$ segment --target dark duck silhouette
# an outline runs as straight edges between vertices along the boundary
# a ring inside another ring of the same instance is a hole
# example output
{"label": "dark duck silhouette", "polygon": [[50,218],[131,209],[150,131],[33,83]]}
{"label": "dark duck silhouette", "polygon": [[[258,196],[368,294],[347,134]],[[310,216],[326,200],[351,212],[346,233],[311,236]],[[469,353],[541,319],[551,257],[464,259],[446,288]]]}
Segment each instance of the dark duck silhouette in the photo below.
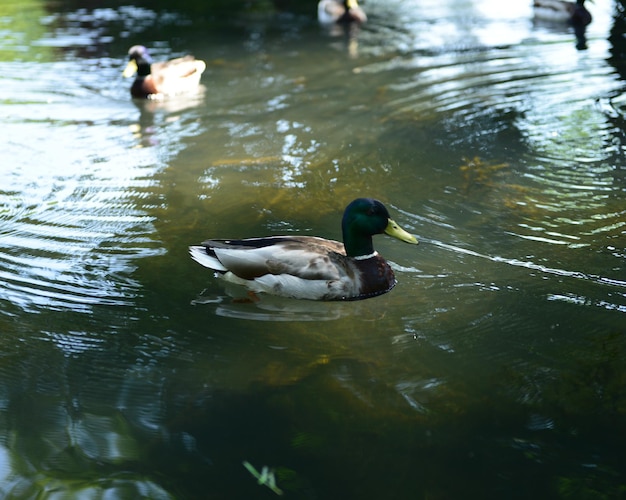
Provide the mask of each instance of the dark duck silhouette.
{"label": "dark duck silhouette", "polygon": [[560,0],[534,0],[534,17],[539,20],[563,23],[568,23],[573,27],[577,41],[576,46],[579,50],[587,49],[586,38],[586,29],[592,20],[592,15],[586,8],[584,4],[586,0],[577,0],[575,2]]}

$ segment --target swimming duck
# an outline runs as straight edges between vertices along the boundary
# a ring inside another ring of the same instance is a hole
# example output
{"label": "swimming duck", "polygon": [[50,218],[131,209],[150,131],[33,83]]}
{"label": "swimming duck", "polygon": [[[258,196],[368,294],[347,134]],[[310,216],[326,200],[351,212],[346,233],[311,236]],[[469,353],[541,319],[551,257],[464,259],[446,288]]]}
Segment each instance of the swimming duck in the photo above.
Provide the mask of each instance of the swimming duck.
{"label": "swimming duck", "polygon": [[320,0],[318,4],[318,19],[320,23],[327,24],[347,22],[346,23],[352,22],[363,23],[367,21],[367,17],[365,13],[359,5],[357,0]]}
{"label": "swimming duck", "polygon": [[252,292],[261,292],[293,298],[315,300],[359,300],[383,294],[391,290],[397,283],[394,274],[388,263],[373,249],[372,235],[385,233],[407,243],[418,244],[416,238],[401,228],[392,220],[386,207],[378,200],[367,198],[360,198],[353,201],[346,207],[342,221],[343,243],[312,236],[275,236],[234,240],[208,240],[199,245],[189,247],[191,257],[200,264],[211,269],[228,281],[244,285]]}
{"label": "swimming duck", "polygon": [[533,5],[535,18],[547,21],[562,22],[568,22],[576,26],[587,26],[593,20],[591,15],[584,5],[585,0],[577,0],[575,2],[560,0],[534,0]]}
{"label": "swimming duck", "polygon": [[154,63],[146,47],[139,45],[135,45],[129,49],[129,61],[123,73],[126,78],[138,74],[130,89],[131,95],[136,98],[155,98],[189,92],[198,88],[201,75],[207,66],[204,61],[196,59],[192,56],[187,56],[163,62]]}

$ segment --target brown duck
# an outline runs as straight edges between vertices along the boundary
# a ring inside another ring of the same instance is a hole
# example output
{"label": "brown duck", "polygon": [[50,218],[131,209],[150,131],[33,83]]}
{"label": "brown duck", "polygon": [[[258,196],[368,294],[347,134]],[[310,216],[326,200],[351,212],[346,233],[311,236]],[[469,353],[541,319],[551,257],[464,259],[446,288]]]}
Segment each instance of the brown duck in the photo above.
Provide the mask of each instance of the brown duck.
{"label": "brown duck", "polygon": [[136,76],[130,90],[132,97],[139,98],[159,98],[193,91],[198,88],[201,76],[206,67],[205,62],[188,55],[184,57],[178,58],[163,62],[153,62],[148,50],[143,45],[135,45],[129,49],[129,61],[122,75],[126,77]]}

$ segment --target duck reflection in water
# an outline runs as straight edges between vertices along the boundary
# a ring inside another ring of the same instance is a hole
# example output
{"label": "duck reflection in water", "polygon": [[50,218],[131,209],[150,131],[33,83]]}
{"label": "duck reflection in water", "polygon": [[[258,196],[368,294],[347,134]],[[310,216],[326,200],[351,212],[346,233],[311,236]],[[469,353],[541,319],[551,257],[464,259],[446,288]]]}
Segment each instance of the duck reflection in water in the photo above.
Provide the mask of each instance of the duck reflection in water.
{"label": "duck reflection in water", "polygon": [[130,130],[137,143],[137,147],[151,147],[159,144],[159,134],[163,132],[163,124],[175,122],[184,117],[189,118],[189,110],[196,108],[204,103],[206,91],[205,87],[201,85],[198,92],[178,95],[167,99],[133,99],[132,101],[139,113],[136,122],[130,125]]}
{"label": "duck reflection in water", "polygon": [[203,306],[211,308],[217,316],[263,322],[284,322],[333,321],[347,317],[358,318],[362,321],[376,321],[384,317],[388,310],[388,305],[391,300],[390,296],[384,296],[380,298],[378,303],[374,305],[362,301],[350,302],[330,302],[306,301],[270,295],[264,295],[262,300],[255,299],[248,294],[243,294],[241,288],[237,285],[225,282],[224,287],[225,295],[216,295],[209,289],[202,290],[190,303],[195,306]]}
{"label": "duck reflection in water", "polygon": [[534,0],[533,4],[535,20],[544,21],[552,23],[567,23],[573,27],[576,38],[576,49],[583,50],[587,49],[586,30],[587,26],[591,23],[592,19],[591,13],[587,10],[584,4],[586,0],[577,0],[574,2],[559,0]]}

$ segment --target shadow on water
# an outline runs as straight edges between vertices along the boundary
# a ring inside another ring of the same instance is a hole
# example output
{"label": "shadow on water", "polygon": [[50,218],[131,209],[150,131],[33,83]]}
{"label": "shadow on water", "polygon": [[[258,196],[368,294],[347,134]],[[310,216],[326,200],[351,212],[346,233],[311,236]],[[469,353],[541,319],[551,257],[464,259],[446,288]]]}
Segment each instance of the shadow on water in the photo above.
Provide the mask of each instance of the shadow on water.
{"label": "shadow on water", "polygon": [[[0,207],[0,342],[0,490],[4,497],[275,498],[241,463],[248,461],[259,471],[269,466],[278,486],[291,498],[559,498],[620,497],[624,488],[625,338],[624,143],[621,13],[613,21],[610,2],[596,0],[585,51],[578,51],[571,27],[534,24],[530,5],[517,4],[501,12],[494,2],[390,2],[366,4],[370,21],[357,31],[333,33],[318,27],[312,15],[249,16],[220,29],[215,21],[144,7],[87,8],[68,3],[51,12],[38,3],[2,12],[5,41],[0,69],[3,90]],[[399,283],[391,293],[363,302],[331,304],[263,297],[247,303],[245,291],[227,287],[187,257],[187,246],[207,238],[299,233],[339,239],[340,214],[348,200],[366,194],[382,198],[397,221],[417,235],[422,245],[410,248],[377,236],[376,248],[393,264]],[[201,93],[161,102],[132,102],[120,75],[130,44],[149,44],[158,60],[191,52],[208,63]]]}
{"label": "shadow on water", "polygon": [[[3,445],[10,465],[2,489],[19,497],[46,491],[81,493],[113,490],[122,495],[143,493],[147,498],[256,497],[264,493],[241,466],[242,459],[273,467],[280,487],[294,497],[344,498],[357,493],[367,498],[403,498],[407,495],[488,496],[510,493],[510,484],[517,484],[515,498],[552,490],[566,498],[568,490],[617,493],[612,477],[620,474],[623,385],[623,342],[617,335],[603,336],[591,331],[586,342],[569,351],[568,370],[554,365],[549,371],[538,359],[498,370],[496,378],[442,380],[433,361],[413,373],[414,379],[398,379],[394,386],[380,378],[382,362],[357,360],[354,355],[320,358],[290,369],[280,364],[267,363],[259,380],[239,390],[214,388],[211,382],[229,363],[224,351],[217,358],[211,348],[181,344],[181,337],[116,337],[93,349],[50,357],[50,349],[24,350],[4,349],[3,372],[20,375],[21,383],[5,395],[12,420],[4,424],[14,438]],[[255,356],[232,344],[233,354],[253,362]],[[422,342],[421,347],[434,359],[443,352]],[[168,358],[169,376],[156,366],[158,359]],[[34,482],[15,479],[20,474],[30,478],[35,468]],[[602,465],[587,461],[600,452]],[[65,342],[78,346],[77,337],[67,336]],[[585,462],[589,473],[574,472]],[[448,482],[450,470],[455,470],[456,482]],[[564,447],[570,450],[566,458],[558,451]],[[453,366],[460,359],[447,356]]]}
{"label": "shadow on water", "polygon": [[376,311],[361,303],[353,304],[341,302],[321,302],[297,300],[271,296],[264,296],[252,299],[239,287],[226,285],[227,295],[217,295],[207,294],[205,290],[192,300],[192,304],[199,307],[212,305],[216,315],[221,316],[256,321],[277,321],[281,322],[302,321],[332,321],[344,317],[356,317],[363,319],[368,317],[372,321],[376,320],[382,311]]}

